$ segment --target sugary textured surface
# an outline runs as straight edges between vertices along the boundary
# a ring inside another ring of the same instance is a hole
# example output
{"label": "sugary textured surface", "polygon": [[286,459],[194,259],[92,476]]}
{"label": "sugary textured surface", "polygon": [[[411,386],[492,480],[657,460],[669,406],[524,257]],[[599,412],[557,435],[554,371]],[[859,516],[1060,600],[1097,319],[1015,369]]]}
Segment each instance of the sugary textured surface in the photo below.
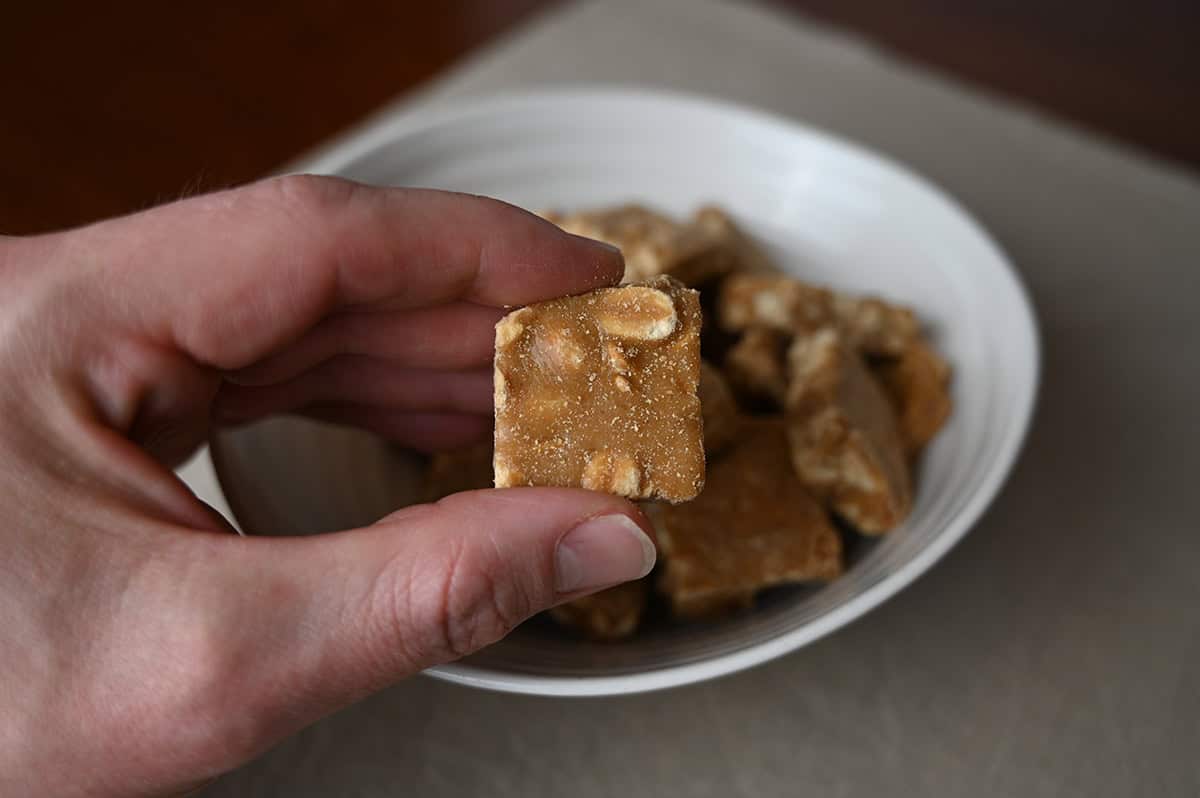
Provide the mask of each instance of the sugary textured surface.
{"label": "sugary textured surface", "polygon": [[731,384],[741,395],[767,398],[777,407],[783,405],[788,385],[785,360],[786,337],[777,331],[762,327],[749,327],[728,351],[724,364],[725,371]]}
{"label": "sugary textured surface", "polygon": [[422,501],[432,502],[457,492],[489,488],[493,485],[492,464],[492,443],[489,441],[469,448],[433,455],[426,471],[422,493]]}
{"label": "sugary textured surface", "polygon": [[950,367],[926,342],[918,340],[907,347],[897,359],[877,362],[872,368],[896,409],[901,440],[910,458],[918,455],[944,425],[952,410],[952,402],[949,392]]}
{"label": "sugary textured surface", "polygon": [[803,483],[834,510],[864,534],[880,534],[902,523],[911,507],[911,485],[893,408],[857,353],[847,345],[838,331],[831,327],[795,338],[789,350],[788,434],[795,470]]}
{"label": "sugary textured surface", "polygon": [[575,630],[584,636],[596,640],[615,640],[630,636],[636,631],[647,602],[649,590],[647,579],[622,584],[553,608],[549,612],[552,618],[564,626]]}
{"label": "sugary textured surface", "polygon": [[729,270],[733,265],[738,234],[732,222],[724,212],[712,207],[701,208],[688,223],[680,224],[663,215],[638,205],[627,205],[614,208],[563,215],[544,211],[543,216],[569,232],[609,243],[621,249],[626,259],[625,283],[644,281],[658,275],[670,275],[688,285],[695,285]]}
{"label": "sugary textured surface", "polygon": [[740,426],[741,416],[731,391],[725,379],[718,370],[706,361],[702,361],[698,391],[700,400],[703,420],[704,443],[706,455],[711,456],[727,447],[736,438]]}
{"label": "sugary textured surface", "polygon": [[645,284],[621,286],[535,304],[513,312],[497,323],[494,378],[495,430],[494,474],[496,487],[528,485],[581,487],[640,499],[655,498],[678,503],[695,497],[703,485],[705,469],[700,402],[698,396],[700,311],[697,293],[669,277],[658,277]]}
{"label": "sugary textured surface", "polygon": [[711,466],[705,489],[695,501],[675,506],[653,505],[646,509],[655,523],[664,563],[657,588],[669,598],[675,614],[697,618],[724,608],[745,605],[757,590],[776,584],[830,580],[842,573],[841,541],[820,504],[806,491],[791,468],[783,421],[779,419],[746,419],[741,438],[730,452]]}

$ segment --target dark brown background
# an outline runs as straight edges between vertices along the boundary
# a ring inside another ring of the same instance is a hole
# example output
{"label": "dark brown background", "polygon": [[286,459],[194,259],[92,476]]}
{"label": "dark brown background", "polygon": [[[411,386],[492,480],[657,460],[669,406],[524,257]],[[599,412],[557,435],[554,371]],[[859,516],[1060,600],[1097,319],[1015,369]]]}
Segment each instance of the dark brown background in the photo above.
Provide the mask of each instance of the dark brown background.
{"label": "dark brown background", "polygon": [[[45,231],[143,207],[186,193],[248,180],[267,172],[452,63],[457,58],[542,9],[555,5],[555,0],[447,0],[437,3],[405,3],[394,0],[299,0],[253,3],[150,2],[92,3],[46,0],[11,4],[0,15],[0,233]],[[854,29],[915,60],[1190,165],[1200,166],[1200,3],[1188,0],[776,0],[773,4]]]}

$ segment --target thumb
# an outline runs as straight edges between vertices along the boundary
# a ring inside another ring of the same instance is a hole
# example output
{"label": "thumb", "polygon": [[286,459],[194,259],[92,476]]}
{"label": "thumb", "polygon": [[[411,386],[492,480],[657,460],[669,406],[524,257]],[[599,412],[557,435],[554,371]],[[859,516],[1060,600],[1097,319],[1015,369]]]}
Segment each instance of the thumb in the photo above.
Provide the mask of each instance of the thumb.
{"label": "thumb", "polygon": [[[374,612],[363,616],[368,625],[358,630],[358,640],[363,646],[383,648],[372,653],[389,666],[378,677],[385,683],[416,670],[462,657],[500,639],[523,619],[564,601],[646,575],[655,563],[655,546],[641,525],[646,521],[626,501],[586,491],[555,489],[478,490],[454,495],[436,504],[413,507],[385,519],[372,534],[380,539],[361,559],[369,581],[357,584],[358,600],[370,599]],[[388,558],[389,569],[376,576],[370,562],[381,553]]]}
{"label": "thumb", "polygon": [[624,499],[588,491],[542,487],[462,492],[434,504],[413,506],[361,530],[304,538],[240,538],[200,535],[186,537],[205,552],[188,552],[195,579],[206,585],[203,598],[188,601],[202,616],[195,624],[219,631],[221,655],[206,680],[222,686],[204,711],[213,736],[235,760],[212,765],[227,768],[323,715],[421,669],[458,658],[494,642],[527,617],[567,600],[648,574],[656,557],[644,517]]}

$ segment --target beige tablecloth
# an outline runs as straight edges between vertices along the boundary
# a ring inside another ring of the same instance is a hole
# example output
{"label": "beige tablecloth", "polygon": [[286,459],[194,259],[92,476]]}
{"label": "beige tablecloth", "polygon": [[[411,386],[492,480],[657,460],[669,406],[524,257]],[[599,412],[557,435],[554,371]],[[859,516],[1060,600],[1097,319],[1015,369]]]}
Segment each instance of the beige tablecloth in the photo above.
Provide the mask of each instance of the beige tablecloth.
{"label": "beige tablecloth", "polygon": [[1200,183],[1187,174],[908,66],[852,38],[745,5],[657,0],[572,4],[506,38],[426,91],[383,113],[417,113],[430,102],[534,84],[573,81],[651,84],[723,95],[794,116],[889,153],[948,188],[995,234],[1023,272],[1040,314],[1046,351],[1043,394],[1026,451],[1007,488],[977,528],[933,571],[878,610],[828,639],[759,669],[712,683],[655,694],[602,700],[553,700],[490,694],[417,677],[321,723],[208,789],[207,796],[783,796],[1200,796],[1200,354]]}

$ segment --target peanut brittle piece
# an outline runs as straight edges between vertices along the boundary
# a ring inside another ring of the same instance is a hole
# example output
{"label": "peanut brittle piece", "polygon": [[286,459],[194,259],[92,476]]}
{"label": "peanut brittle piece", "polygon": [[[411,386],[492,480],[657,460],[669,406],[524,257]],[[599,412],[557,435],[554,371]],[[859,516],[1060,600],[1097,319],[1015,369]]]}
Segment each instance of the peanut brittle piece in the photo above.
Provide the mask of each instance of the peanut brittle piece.
{"label": "peanut brittle piece", "polygon": [[842,573],[841,542],[825,511],[798,480],[791,467],[783,420],[779,418],[745,420],[742,437],[728,454],[711,466],[705,488],[694,501],[676,506],[653,505],[646,508],[654,522],[664,562],[657,588],[669,598],[674,612],[683,617],[700,617],[724,608],[746,605],[757,590],[778,584],[830,580]]}
{"label": "peanut brittle piece", "polygon": [[423,501],[432,502],[457,492],[490,488],[493,484],[492,459],[492,442],[488,441],[472,447],[433,455],[425,473],[422,493]]}
{"label": "peanut brittle piece", "polygon": [[801,481],[838,514],[865,534],[880,534],[900,524],[911,509],[910,478],[893,408],[857,353],[850,348],[837,330],[831,327],[795,338],[788,352],[790,383],[786,403],[788,414],[788,433],[795,470]]}
{"label": "peanut brittle piece", "polygon": [[703,422],[703,435],[706,454],[710,456],[726,448],[737,436],[741,419],[739,410],[729,387],[721,373],[707,362],[701,360],[698,394],[700,399]]}
{"label": "peanut brittle piece", "polygon": [[705,469],[700,402],[698,396],[700,311],[697,293],[669,277],[658,277],[648,283],[601,289],[582,295],[537,303],[510,313],[496,325],[494,376],[495,435],[494,470],[496,488],[522,485],[580,487],[641,499],[656,498],[678,503],[695,497],[703,485]]}
{"label": "peanut brittle piece", "polygon": [[590,639],[606,641],[624,638],[633,634],[639,623],[648,599],[648,584],[646,578],[616,586],[552,608],[549,612],[554,620]]}
{"label": "peanut brittle piece", "polygon": [[853,348],[870,356],[898,356],[919,337],[919,322],[911,309],[886,302],[876,297],[860,297],[836,293],[780,274],[735,274],[727,278],[722,286],[717,308],[722,326],[727,330],[738,331],[760,327],[786,334],[810,332],[823,326],[838,325],[846,335]]}
{"label": "peanut brittle piece", "polygon": [[665,244],[676,235],[680,225],[670,218],[640,205],[628,204],[614,207],[569,213],[553,211],[541,211],[540,215],[570,233],[606,242],[620,248],[635,247],[648,243]]}
{"label": "peanut brittle piece", "polygon": [[882,361],[872,367],[896,410],[901,440],[910,458],[916,458],[942,427],[952,412],[952,402],[949,392],[950,367],[926,342],[918,340],[906,348],[897,359]]}
{"label": "peanut brittle piece", "polygon": [[785,360],[786,338],[776,331],[762,327],[749,327],[726,354],[724,368],[731,384],[743,396],[748,395],[770,399],[777,406],[783,406],[788,384]]}
{"label": "peanut brittle piece", "polygon": [[565,215],[542,213],[543,217],[553,221],[567,232],[603,241],[621,249],[626,261],[625,283],[641,282],[658,275],[669,275],[691,286],[728,271],[733,265],[733,243],[736,232],[728,216],[712,208],[700,210],[688,223],[680,224],[665,216],[638,205],[625,205],[618,208]]}
{"label": "peanut brittle piece", "polygon": [[753,326],[790,334],[813,330],[829,324],[832,318],[832,293],[828,290],[777,274],[735,273],[726,278],[721,286],[717,307],[721,326],[730,331],[743,331]]}
{"label": "peanut brittle piece", "polygon": [[910,308],[887,303],[875,297],[855,297],[839,294],[834,297],[833,305],[835,314],[853,347],[862,353],[872,356],[900,356],[912,345],[917,342],[919,334],[919,322]]}

